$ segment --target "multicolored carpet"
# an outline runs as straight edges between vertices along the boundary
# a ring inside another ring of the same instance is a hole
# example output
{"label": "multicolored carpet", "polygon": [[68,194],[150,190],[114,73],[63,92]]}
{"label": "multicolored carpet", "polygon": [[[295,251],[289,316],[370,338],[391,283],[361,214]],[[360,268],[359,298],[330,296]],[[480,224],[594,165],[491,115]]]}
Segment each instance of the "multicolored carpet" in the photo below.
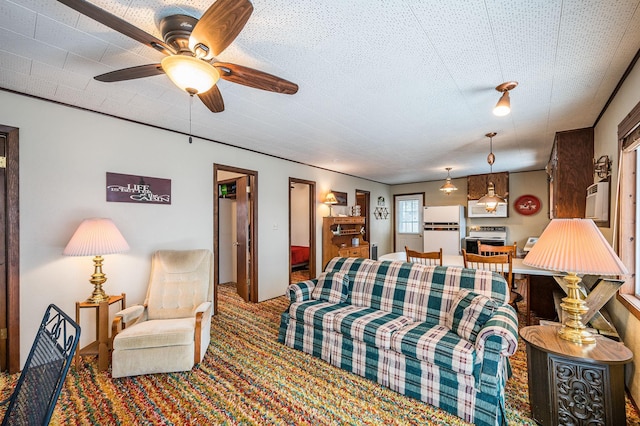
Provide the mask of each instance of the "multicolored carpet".
{"label": "multicolored carpet", "polygon": [[[212,319],[212,341],[204,361],[190,372],[112,379],[109,372],[98,372],[96,364],[90,360],[79,371],[72,367],[54,413],[52,424],[89,425],[215,425],[221,424],[326,425],[346,424],[357,425],[466,425],[460,419],[421,402],[398,394],[375,383],[331,366],[321,360],[281,345],[276,339],[281,312],[287,307],[285,296],[257,304],[244,303],[236,294],[233,286],[221,286],[219,293],[219,314]],[[509,381],[506,392],[507,416],[510,424],[536,425],[529,415],[525,350],[521,347],[512,360],[514,375]],[[8,396],[18,376],[0,375],[0,387],[4,396]],[[639,424],[637,413],[628,402],[627,416],[630,424]]]}

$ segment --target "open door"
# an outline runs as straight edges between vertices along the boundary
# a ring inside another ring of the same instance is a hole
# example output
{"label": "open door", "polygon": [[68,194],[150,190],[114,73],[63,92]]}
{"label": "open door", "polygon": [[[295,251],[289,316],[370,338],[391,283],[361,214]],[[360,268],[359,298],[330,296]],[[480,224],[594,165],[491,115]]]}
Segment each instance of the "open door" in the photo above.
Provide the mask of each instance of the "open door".
{"label": "open door", "polygon": [[19,273],[19,172],[18,164],[19,154],[18,144],[19,129],[14,127],[0,125],[0,227],[2,234],[0,249],[0,369],[11,374],[20,371],[20,305],[19,296],[20,292]]}
{"label": "open door", "polygon": [[236,286],[238,295],[245,301],[249,301],[249,282],[248,277],[249,261],[249,240],[248,236],[250,227],[249,220],[249,201],[247,189],[247,177],[243,176],[236,180],[236,234],[237,238],[235,243],[237,256],[237,277]]}
{"label": "open door", "polygon": [[221,283],[235,282],[238,294],[247,302],[258,302],[258,279],[257,222],[258,175],[256,171],[248,170],[230,166],[214,164],[214,207],[214,314],[218,313],[218,287]]}
{"label": "open door", "polygon": [[367,225],[363,237],[365,241],[369,242],[371,248],[370,229],[371,220],[370,213],[370,192],[368,191],[356,189],[356,205],[360,205],[360,212],[361,216],[365,218],[365,222]]}
{"label": "open door", "polygon": [[316,241],[315,234],[316,212],[316,199],[315,182],[289,177],[289,274],[291,283],[312,279],[316,277]]}

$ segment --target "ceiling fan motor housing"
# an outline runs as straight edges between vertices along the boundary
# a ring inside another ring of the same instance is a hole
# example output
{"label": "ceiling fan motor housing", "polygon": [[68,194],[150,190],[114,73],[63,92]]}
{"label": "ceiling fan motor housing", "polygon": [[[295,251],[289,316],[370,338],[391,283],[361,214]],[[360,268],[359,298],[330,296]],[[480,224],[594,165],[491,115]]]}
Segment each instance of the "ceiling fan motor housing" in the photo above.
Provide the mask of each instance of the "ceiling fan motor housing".
{"label": "ceiling fan motor housing", "polygon": [[191,52],[189,48],[189,38],[193,29],[199,20],[187,15],[177,14],[179,15],[172,15],[162,18],[159,25],[165,43],[173,47],[177,52],[182,53]]}

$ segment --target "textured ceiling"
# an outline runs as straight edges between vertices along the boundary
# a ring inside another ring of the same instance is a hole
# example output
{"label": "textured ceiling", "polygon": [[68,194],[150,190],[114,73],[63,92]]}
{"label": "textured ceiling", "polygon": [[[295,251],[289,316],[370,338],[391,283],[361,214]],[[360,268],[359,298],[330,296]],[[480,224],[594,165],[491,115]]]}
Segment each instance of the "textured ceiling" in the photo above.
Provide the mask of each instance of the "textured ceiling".
{"label": "textured ceiling", "polygon": [[[640,0],[467,0],[387,0],[253,0],[254,12],[239,36],[217,59],[259,69],[297,83],[300,91],[292,96],[258,90],[220,80],[218,84],[225,102],[225,111],[214,115],[196,99],[192,111],[193,135],[389,184],[445,179],[445,167],[452,167],[452,178],[489,172],[487,132],[498,132],[493,141],[494,171],[542,170],[547,162],[555,132],[592,126],[640,47]],[[175,87],[165,75],[124,82],[102,84],[91,77],[121,68],[160,62],[161,54],[106,27],[53,0],[0,0],[0,87],[181,132],[189,132],[189,96]],[[199,18],[213,0],[90,0],[94,4],[161,39],[157,23],[164,16],[182,12]],[[490,112],[500,96],[494,86],[514,79],[520,85],[511,92],[512,114],[497,118]]]}

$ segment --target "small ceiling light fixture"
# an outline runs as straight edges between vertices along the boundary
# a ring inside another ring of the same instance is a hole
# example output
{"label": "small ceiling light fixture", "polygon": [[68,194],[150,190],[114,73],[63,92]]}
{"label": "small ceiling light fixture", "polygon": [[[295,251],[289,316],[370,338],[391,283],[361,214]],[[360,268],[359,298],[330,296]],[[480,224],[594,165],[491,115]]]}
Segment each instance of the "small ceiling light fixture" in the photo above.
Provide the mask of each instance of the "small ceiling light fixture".
{"label": "small ceiling light fixture", "polygon": [[[489,181],[487,190],[487,194],[480,198],[477,202],[478,205],[484,205],[486,211],[491,213],[495,213],[499,204],[506,204],[505,199],[495,193],[495,186],[493,182]],[[490,174],[492,174],[492,166],[495,161],[495,156],[492,151],[492,138],[498,134],[495,132],[489,132],[485,136],[490,138],[490,152],[487,157],[487,161],[490,166]]]}
{"label": "small ceiling light fixture", "polygon": [[450,174],[451,167],[446,167],[447,172],[447,176],[445,184],[440,187],[441,191],[445,192],[446,195],[450,195],[453,191],[459,190],[458,189],[453,183],[452,185]]}
{"label": "small ceiling light fixture", "polygon": [[508,81],[510,82],[505,82],[497,86],[495,89],[503,94],[496,105],[493,110],[493,114],[497,116],[504,116],[510,113],[511,109],[510,106],[510,102],[509,91],[518,86],[518,82],[512,81]]}
{"label": "small ceiling light fixture", "polygon": [[209,63],[195,57],[186,55],[171,55],[162,59],[161,64],[163,71],[167,74],[174,84],[191,95],[204,93],[211,89],[217,82],[220,77],[218,70]]}

